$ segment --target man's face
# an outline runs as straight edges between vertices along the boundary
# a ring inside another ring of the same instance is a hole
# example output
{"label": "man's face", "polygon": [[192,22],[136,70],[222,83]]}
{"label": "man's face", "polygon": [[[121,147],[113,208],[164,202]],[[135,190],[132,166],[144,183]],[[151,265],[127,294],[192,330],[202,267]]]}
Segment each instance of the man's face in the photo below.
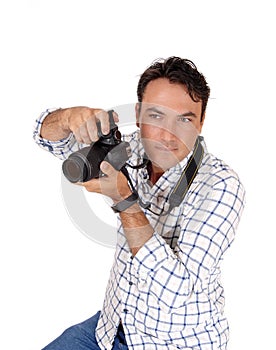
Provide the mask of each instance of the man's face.
{"label": "man's face", "polygon": [[171,83],[166,78],[159,78],[150,82],[145,89],[140,111],[138,105],[136,107],[136,116],[137,124],[140,128],[142,141],[145,151],[152,163],[154,172],[163,172],[175,165],[186,157],[192,149],[196,139],[201,130],[203,123],[201,120],[202,102],[194,102],[189,95],[184,85]]}

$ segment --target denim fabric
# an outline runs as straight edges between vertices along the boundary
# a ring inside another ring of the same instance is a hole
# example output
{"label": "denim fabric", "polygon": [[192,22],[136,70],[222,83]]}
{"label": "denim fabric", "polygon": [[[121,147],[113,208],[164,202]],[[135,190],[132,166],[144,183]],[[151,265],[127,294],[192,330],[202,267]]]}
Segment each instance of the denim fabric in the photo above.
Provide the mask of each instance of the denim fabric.
{"label": "denim fabric", "polygon": [[[42,350],[101,350],[97,343],[95,336],[95,331],[98,321],[101,312],[97,312],[94,316],[83,322],[73,326],[64,331],[63,334],[56,339],[44,348]],[[112,350],[127,350],[128,348],[126,344],[124,333],[122,327],[119,327],[117,334],[115,338]]]}

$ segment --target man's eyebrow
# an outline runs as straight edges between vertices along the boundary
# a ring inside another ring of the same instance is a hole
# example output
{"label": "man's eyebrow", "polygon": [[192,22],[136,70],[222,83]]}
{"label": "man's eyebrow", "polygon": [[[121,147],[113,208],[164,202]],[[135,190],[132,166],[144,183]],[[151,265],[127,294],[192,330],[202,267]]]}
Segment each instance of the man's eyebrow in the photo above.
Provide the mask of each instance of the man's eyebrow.
{"label": "man's eyebrow", "polygon": [[190,111],[182,114],[177,115],[177,117],[190,117],[197,118],[197,115],[193,112]]}
{"label": "man's eyebrow", "polygon": [[165,115],[165,113],[161,110],[156,107],[150,107],[146,109],[146,112],[153,112],[163,115]]}
{"label": "man's eyebrow", "polygon": [[[153,107],[155,106],[151,107],[148,107],[146,110],[146,112],[153,112],[157,113],[161,115],[166,115],[166,113],[157,107]],[[189,112],[186,112],[182,114],[178,114],[177,116],[178,118],[181,117],[190,117],[197,118],[197,115],[193,112],[191,111],[187,111]]]}

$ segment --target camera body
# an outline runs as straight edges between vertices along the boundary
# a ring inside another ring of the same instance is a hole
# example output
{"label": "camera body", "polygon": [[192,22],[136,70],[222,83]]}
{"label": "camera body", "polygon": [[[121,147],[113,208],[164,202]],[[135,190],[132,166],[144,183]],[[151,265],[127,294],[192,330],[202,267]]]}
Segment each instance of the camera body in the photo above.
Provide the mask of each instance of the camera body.
{"label": "camera body", "polygon": [[110,125],[110,132],[106,135],[102,134],[99,121],[97,124],[99,138],[96,142],[73,153],[63,162],[62,167],[63,172],[66,178],[72,183],[89,181],[94,178],[98,178],[104,175],[100,169],[100,163],[104,160],[110,163],[116,170],[120,171],[130,157],[131,155],[131,149],[128,142],[121,141],[121,135],[116,124],[114,122],[112,114],[113,111],[109,111]]}

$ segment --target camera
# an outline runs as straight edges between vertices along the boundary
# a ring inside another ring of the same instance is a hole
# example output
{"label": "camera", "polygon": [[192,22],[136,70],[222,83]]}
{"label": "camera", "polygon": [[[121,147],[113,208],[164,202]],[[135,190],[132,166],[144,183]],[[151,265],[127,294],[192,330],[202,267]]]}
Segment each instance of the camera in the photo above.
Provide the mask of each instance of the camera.
{"label": "camera", "polygon": [[89,181],[94,178],[98,178],[104,175],[100,169],[100,163],[104,160],[110,163],[116,170],[120,171],[130,157],[131,155],[131,150],[129,142],[121,141],[121,134],[113,118],[113,110],[108,111],[110,127],[110,132],[106,135],[102,134],[100,122],[96,123],[99,137],[98,141],[73,153],[63,162],[62,167],[63,172],[66,178],[72,183]]}

